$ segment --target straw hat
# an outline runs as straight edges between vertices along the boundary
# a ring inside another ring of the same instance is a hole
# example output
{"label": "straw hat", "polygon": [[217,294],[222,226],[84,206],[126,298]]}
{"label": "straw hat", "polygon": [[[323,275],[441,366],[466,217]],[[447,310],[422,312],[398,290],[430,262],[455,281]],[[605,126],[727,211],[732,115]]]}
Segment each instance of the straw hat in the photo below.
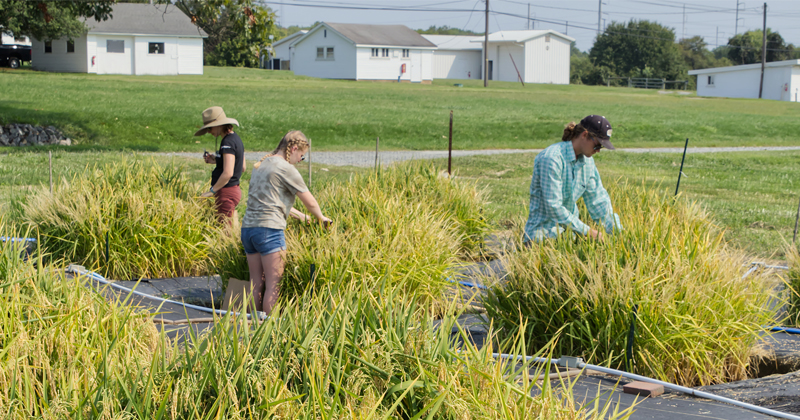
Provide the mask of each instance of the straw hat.
{"label": "straw hat", "polygon": [[214,106],[206,109],[202,113],[203,123],[203,127],[195,133],[195,136],[200,136],[209,132],[211,127],[214,127],[228,124],[240,126],[237,120],[231,118],[227,118],[222,108],[218,106]]}

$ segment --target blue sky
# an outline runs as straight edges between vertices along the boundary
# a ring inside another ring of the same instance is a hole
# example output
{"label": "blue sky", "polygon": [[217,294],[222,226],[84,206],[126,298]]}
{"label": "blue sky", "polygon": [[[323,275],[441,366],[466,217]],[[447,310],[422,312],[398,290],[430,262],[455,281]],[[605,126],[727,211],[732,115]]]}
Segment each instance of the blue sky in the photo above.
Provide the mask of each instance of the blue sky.
{"label": "blue sky", "polygon": [[[375,24],[403,24],[413,29],[426,28],[432,25],[442,25],[482,32],[484,27],[484,0],[279,0],[281,4],[266,2],[278,15],[282,26],[309,25],[316,21]],[[663,0],[603,0],[602,17],[607,25],[612,21],[627,21],[631,19],[645,19],[658,22],[674,29],[678,39],[698,35],[703,36],[709,45],[724,45],[735,32],[737,0],[689,0],[685,1]],[[490,9],[494,12],[489,17],[490,31],[527,29],[528,4],[530,4],[531,18],[536,19],[534,29],[554,29],[575,38],[579,49],[587,52],[595,39],[598,23],[598,0],[527,1],[523,0],[490,0]],[[800,46],[800,0],[768,1],[767,26],[779,32],[787,42]],[[739,0],[739,32],[762,28],[762,2],[745,1]],[[429,9],[424,11],[365,10],[361,8],[400,8]],[[338,9],[334,7],[346,7],[350,9]]]}

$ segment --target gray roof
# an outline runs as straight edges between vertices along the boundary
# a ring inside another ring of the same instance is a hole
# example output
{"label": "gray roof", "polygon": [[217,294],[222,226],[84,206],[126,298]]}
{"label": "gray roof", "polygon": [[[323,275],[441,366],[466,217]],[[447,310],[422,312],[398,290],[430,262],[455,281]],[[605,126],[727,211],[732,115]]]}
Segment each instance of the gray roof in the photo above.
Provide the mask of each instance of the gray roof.
{"label": "gray roof", "polygon": [[105,21],[98,21],[93,18],[85,20],[91,34],[123,34],[156,35],[193,37],[207,37],[206,33],[192,22],[188,16],[172,4],[167,5],[163,4],[118,3],[113,5],[112,17]]}
{"label": "gray roof", "polygon": [[396,46],[419,47],[426,47],[435,48],[436,45],[423,38],[420,34],[404,25],[384,25],[350,24],[335,23],[323,22],[328,26],[340,34],[358,45],[377,45]]}

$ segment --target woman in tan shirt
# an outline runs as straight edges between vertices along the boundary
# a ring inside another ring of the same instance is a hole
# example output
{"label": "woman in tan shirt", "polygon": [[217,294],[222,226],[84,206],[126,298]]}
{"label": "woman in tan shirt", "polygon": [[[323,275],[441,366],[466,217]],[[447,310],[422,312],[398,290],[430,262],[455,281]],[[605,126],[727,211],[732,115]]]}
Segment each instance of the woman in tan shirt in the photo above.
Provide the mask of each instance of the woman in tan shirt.
{"label": "woman in tan shirt", "polygon": [[322,214],[319,205],[306,186],[299,172],[293,165],[303,160],[309,146],[307,139],[301,131],[291,131],[284,136],[275,150],[256,163],[250,180],[247,207],[243,220],[241,238],[246,253],[256,308],[269,314],[278,298],[280,280],[284,271],[286,251],[285,230],[289,216],[308,221],[310,217],[292,208],[296,196],[317,220],[327,224],[331,221]]}

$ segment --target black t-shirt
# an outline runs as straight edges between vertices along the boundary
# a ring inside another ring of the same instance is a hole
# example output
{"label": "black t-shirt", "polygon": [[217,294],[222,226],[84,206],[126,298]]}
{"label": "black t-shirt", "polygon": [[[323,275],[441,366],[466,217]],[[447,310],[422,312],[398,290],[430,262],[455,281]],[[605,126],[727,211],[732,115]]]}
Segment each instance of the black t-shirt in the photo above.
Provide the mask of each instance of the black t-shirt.
{"label": "black t-shirt", "polygon": [[216,166],[212,173],[211,186],[215,185],[223,171],[223,154],[233,154],[235,157],[235,164],[232,177],[224,187],[239,185],[241,175],[243,171],[244,147],[241,138],[235,133],[229,133],[221,140],[220,148],[215,155]]}

